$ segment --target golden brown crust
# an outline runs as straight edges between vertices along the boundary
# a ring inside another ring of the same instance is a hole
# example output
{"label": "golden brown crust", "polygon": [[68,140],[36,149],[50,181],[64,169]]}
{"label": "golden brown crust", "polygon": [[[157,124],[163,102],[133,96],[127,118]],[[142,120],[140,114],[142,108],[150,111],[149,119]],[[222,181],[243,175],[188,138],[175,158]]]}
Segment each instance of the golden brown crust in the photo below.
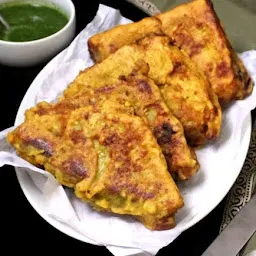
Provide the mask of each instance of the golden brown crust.
{"label": "golden brown crust", "polygon": [[143,63],[149,68],[143,72],[148,71],[148,75],[160,88],[163,97],[167,105],[172,112],[181,122],[184,128],[186,137],[190,145],[197,146],[204,144],[207,140],[216,138],[219,136],[221,124],[221,111],[217,97],[212,90],[204,74],[197,69],[196,65],[192,62],[184,51],[180,51],[176,46],[172,45],[168,37],[152,34],[132,44],[125,46],[120,49],[103,61],[88,69],[80,73],[75,80],[64,92],[64,96],[68,97],[77,93],[85,87],[93,87],[103,83],[108,84],[114,83],[122,75],[126,76],[130,74]]}
{"label": "golden brown crust", "polygon": [[236,99],[242,99],[249,95],[252,91],[252,82],[243,64],[237,57],[226,35],[214,10],[212,2],[208,0],[195,0],[195,1],[179,6],[174,9],[159,15],[156,17],[161,21],[162,25],[161,28],[164,33],[174,40],[177,45],[182,48],[206,75],[210,82],[213,89],[221,101],[230,101]]}
{"label": "golden brown crust", "polygon": [[[199,165],[195,153],[188,146],[184,134],[183,128],[180,123],[170,112],[162,98],[159,90],[152,80],[145,76],[137,72],[133,72],[129,77],[121,76],[115,84],[104,84],[108,81],[102,81],[102,83],[95,84],[94,87],[86,86],[81,87],[78,94],[63,99],[56,104],[52,105],[45,103],[41,103],[26,113],[26,120],[33,120],[35,115],[40,115],[42,120],[44,116],[62,116],[78,108],[86,106],[91,106],[94,111],[99,110],[106,109],[138,116],[142,118],[152,131],[158,142],[161,147],[167,161],[170,173],[182,179],[189,179],[198,171]],[[80,133],[76,132],[72,134],[72,141],[84,140]],[[44,120],[45,124],[48,121]]]}
{"label": "golden brown crust", "polygon": [[[136,23],[136,28],[133,23],[125,25],[121,25],[115,28],[112,33],[110,38],[108,32],[104,32],[100,34],[97,34],[91,37],[88,41],[89,50],[93,58],[96,62],[100,62],[114,52],[123,46],[134,42],[135,41],[144,37],[149,33],[162,34],[161,29],[161,22],[154,18],[146,18]],[[125,37],[124,34],[124,28],[125,30]]]}
{"label": "golden brown crust", "polygon": [[[167,171],[167,168],[159,147],[153,138],[151,133],[139,118],[125,115],[124,114],[116,115],[107,114],[102,118],[98,119],[92,116],[88,119],[90,123],[97,123],[97,120],[104,121],[104,127],[89,125],[88,129],[93,131],[92,135],[97,141],[96,151],[101,152],[107,150],[109,159],[107,161],[105,154],[103,161],[105,165],[101,170],[101,174],[96,177],[89,189],[84,186],[83,181],[77,184],[76,189],[77,196],[85,200],[90,200],[91,203],[102,210],[115,212],[121,214],[131,214],[139,218],[149,229],[162,228],[154,224],[159,222],[168,229],[173,227],[173,215],[183,204],[182,200],[174,183]],[[81,120],[80,114],[85,115],[80,110],[72,115],[75,120]],[[89,120],[95,119],[93,122]]]}
{"label": "golden brown crust", "polygon": [[219,136],[222,116],[221,109],[217,97],[212,90],[204,74],[198,70],[196,66],[189,58],[186,53],[178,49],[175,45],[170,45],[170,41],[167,37],[157,36],[149,36],[137,42],[137,44],[145,49],[146,60],[151,68],[148,75],[157,83],[164,99],[167,105],[172,112],[181,122],[184,128],[185,134],[189,144],[195,146],[203,145],[208,140],[216,138]]}
{"label": "golden brown crust", "polygon": [[[102,108],[99,112],[92,106],[76,108],[65,108],[66,119],[56,119],[57,123],[47,122],[63,111],[63,105],[58,107],[42,102],[39,106],[27,111],[26,121],[8,135],[8,140],[22,157],[37,165],[42,166],[48,171],[52,173],[61,184],[74,188],[77,196],[93,205],[97,209],[113,212],[119,214],[127,214],[135,216],[144,223],[146,227],[155,230],[168,229],[174,227],[174,213],[183,206],[183,200],[171,176],[168,172],[166,163],[160,148],[149,129],[140,118],[130,115],[115,112]],[[64,127],[61,131],[57,127]],[[74,106],[72,102],[69,106]]]}
{"label": "golden brown crust", "polygon": [[[53,113],[53,111],[49,112],[46,109],[52,109],[51,105],[47,103],[40,103],[39,108],[35,107],[27,111],[26,120],[23,124],[17,127],[14,132],[10,133],[7,138],[10,144],[13,145],[17,152],[20,156],[34,165],[41,167],[43,167],[54,175],[62,184],[70,187],[74,187],[76,183],[91,175],[92,172],[95,172],[97,157],[93,154],[91,142],[81,138],[78,140],[73,140],[73,138],[65,139],[65,132],[69,114],[60,118],[60,115]],[[45,114],[40,113],[40,115],[38,114],[44,105]]]}
{"label": "golden brown crust", "polygon": [[[146,33],[150,34],[161,31],[173,40],[177,46],[184,50],[197,65],[202,72],[206,75],[214,91],[221,101],[227,102],[238,99],[242,99],[251,94],[253,87],[253,82],[243,64],[239,59],[233,49],[226,35],[214,10],[211,0],[195,0],[179,6],[167,12],[163,13],[151,18],[146,18],[141,21],[126,25],[118,26],[102,34],[98,34],[89,39],[89,49],[92,50],[92,55],[97,52],[96,61],[104,59],[121,47],[128,44],[145,37]],[[157,29],[150,24],[157,19],[161,23],[157,25]],[[147,29],[144,28],[144,33],[140,34],[140,24],[144,24]],[[135,36],[131,33],[126,34],[126,30],[132,30]],[[115,45],[115,48],[110,51],[109,45]],[[109,39],[107,41],[101,40],[105,38]]]}

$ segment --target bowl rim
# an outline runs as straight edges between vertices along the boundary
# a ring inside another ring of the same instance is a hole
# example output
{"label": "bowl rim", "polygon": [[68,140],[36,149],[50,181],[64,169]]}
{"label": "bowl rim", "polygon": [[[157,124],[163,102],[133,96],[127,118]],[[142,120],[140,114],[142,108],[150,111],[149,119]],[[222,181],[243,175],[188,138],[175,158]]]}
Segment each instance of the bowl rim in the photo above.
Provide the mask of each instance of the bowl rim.
{"label": "bowl rim", "polygon": [[55,37],[59,35],[60,34],[64,33],[68,28],[74,22],[75,16],[76,10],[75,12],[75,7],[72,1],[70,0],[66,0],[70,5],[71,10],[71,14],[67,23],[64,27],[53,34],[43,38],[30,41],[20,42],[16,42],[1,40],[0,38],[0,44],[5,45],[19,46],[28,45],[32,45],[32,44],[44,42],[50,40]]}

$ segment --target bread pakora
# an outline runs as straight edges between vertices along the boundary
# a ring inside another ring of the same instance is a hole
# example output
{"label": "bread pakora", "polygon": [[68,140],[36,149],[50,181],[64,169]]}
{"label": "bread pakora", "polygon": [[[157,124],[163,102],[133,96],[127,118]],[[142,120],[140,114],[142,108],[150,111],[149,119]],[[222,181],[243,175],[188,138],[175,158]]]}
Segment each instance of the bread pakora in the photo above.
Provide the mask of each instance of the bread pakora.
{"label": "bread pakora", "polygon": [[[91,51],[92,56],[96,62],[99,62],[106,58],[117,50],[123,46],[133,42],[142,38],[151,33],[162,35],[161,27],[161,23],[158,19],[154,18],[145,18],[135,23],[130,23],[126,25],[120,25],[114,28],[112,31],[111,37],[109,37],[109,33],[108,31],[98,34],[94,35],[91,39],[88,40],[89,47],[90,53]],[[125,35],[123,34],[125,30]],[[115,41],[112,39],[117,39]],[[136,24],[136,26],[133,25]]]}
{"label": "bread pakora", "polygon": [[34,164],[42,166],[48,171],[52,173],[61,184],[74,188],[75,194],[81,199],[89,203],[98,210],[111,212],[119,214],[128,214],[136,217],[148,228],[154,230],[170,229],[175,225],[174,216],[177,210],[183,206],[183,200],[171,176],[168,172],[166,162],[160,148],[151,132],[141,118],[123,113],[112,112],[106,109],[98,111],[92,106],[71,110],[63,109],[64,112],[58,115],[51,112],[44,115],[35,114],[35,109],[27,114],[26,121],[8,135],[8,140],[21,156]]}
{"label": "bread pakora", "polygon": [[213,139],[219,136],[221,124],[221,109],[217,97],[212,90],[204,74],[198,70],[196,66],[190,59],[185,52],[179,50],[176,46],[172,45],[169,38],[165,36],[151,35],[140,40],[133,44],[125,46],[120,49],[103,61],[81,72],[77,77],[64,92],[64,96],[68,97],[77,93],[85,87],[90,86],[94,87],[99,85],[115,83],[120,76],[126,76],[132,73],[136,67],[142,63],[146,63],[149,70],[147,74],[159,87],[163,97],[167,105],[171,111],[182,123],[188,143],[193,146],[198,146],[203,144],[209,139]]}
{"label": "bread pakora", "polygon": [[[79,93],[71,97],[65,98],[53,105],[43,102],[26,112],[26,120],[36,120],[37,116],[41,116],[41,126],[46,125],[49,130],[48,120],[54,124],[56,134],[56,120],[52,119],[58,117],[65,118],[65,115],[74,110],[86,106],[91,106],[96,110],[104,111],[104,109],[111,110],[117,113],[124,113],[141,117],[151,130],[162,150],[166,159],[170,173],[176,178],[184,180],[192,177],[199,170],[199,165],[194,150],[189,147],[184,136],[183,128],[179,121],[172,115],[163,100],[158,88],[151,79],[139,73],[135,73],[127,77],[120,77],[118,81],[114,84],[106,85],[104,84],[96,86],[83,86]],[[43,120],[45,115],[47,120]]]}
{"label": "bread pakora", "polygon": [[[89,39],[88,44],[90,52],[96,61],[102,60],[124,45],[130,44],[139,39],[141,23],[150,30],[149,34],[160,30],[166,35],[173,40],[178,47],[184,50],[203,72],[207,77],[214,91],[222,102],[226,102],[237,99],[242,99],[251,94],[253,87],[253,82],[242,62],[234,51],[214,10],[211,0],[194,0],[151,18],[147,18],[141,21],[127,25],[118,26],[110,30],[94,36]],[[150,24],[153,22],[158,26],[147,26],[146,23]],[[141,33],[141,38],[145,37],[145,33]],[[130,33],[126,33],[127,29],[135,34]],[[162,24],[160,26],[156,20]]]}
{"label": "bread pakora", "polygon": [[168,12],[160,14],[156,17],[162,22],[162,31],[167,35],[174,40],[177,45],[182,48],[206,75],[210,82],[213,89],[221,101],[228,101],[236,99],[243,99],[252,92],[253,82],[243,64],[234,51],[228,39],[214,10],[212,2],[209,0],[195,0],[193,2],[179,6]]}

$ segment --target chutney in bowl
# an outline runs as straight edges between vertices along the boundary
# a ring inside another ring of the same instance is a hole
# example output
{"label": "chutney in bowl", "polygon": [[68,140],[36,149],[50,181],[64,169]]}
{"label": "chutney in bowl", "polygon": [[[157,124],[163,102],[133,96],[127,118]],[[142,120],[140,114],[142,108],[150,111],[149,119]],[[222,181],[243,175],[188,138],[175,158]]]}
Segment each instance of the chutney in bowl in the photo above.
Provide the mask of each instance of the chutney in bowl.
{"label": "chutney in bowl", "polygon": [[29,66],[37,64],[43,61],[48,60],[70,43],[74,36],[75,32],[75,9],[71,0],[28,0],[22,1],[8,0],[0,0],[0,14],[2,18],[9,26],[8,29],[2,22],[0,25],[0,63],[3,64],[13,66]]}

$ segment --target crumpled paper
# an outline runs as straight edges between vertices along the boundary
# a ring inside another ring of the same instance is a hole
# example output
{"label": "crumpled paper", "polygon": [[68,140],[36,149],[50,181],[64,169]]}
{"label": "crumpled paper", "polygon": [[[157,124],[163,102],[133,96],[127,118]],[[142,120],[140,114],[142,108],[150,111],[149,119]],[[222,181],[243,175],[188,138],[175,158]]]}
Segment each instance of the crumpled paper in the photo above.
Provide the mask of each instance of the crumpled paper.
{"label": "crumpled paper", "polygon": [[[184,231],[196,223],[206,215],[218,204],[228,191],[238,175],[244,161],[249,143],[250,133],[250,111],[256,107],[256,89],[253,94],[245,100],[236,102],[225,108],[223,115],[223,122],[221,135],[219,139],[210,143],[197,151],[199,161],[201,165],[200,172],[189,181],[177,183],[184,198],[185,205],[176,215],[177,227],[166,231],[151,231],[147,229],[140,223],[131,217],[125,217],[107,213],[99,213],[75,197],[70,189],[65,189],[59,185],[52,175],[33,166],[17,156],[13,148],[6,142],[5,137],[12,128],[0,132],[0,167],[6,164],[16,166],[16,171],[22,187],[31,204],[36,208],[39,213],[51,220],[58,221],[58,227],[69,228],[69,234],[89,243],[106,246],[114,255],[155,255],[163,247],[170,243]],[[24,111],[38,102],[44,100],[53,102],[80,71],[94,64],[88,52],[87,43],[88,38],[97,33],[108,29],[119,24],[124,24],[132,21],[121,16],[118,11],[100,4],[98,12],[94,19],[77,37],[70,46],[50,62],[42,71],[33,82],[23,100],[17,115],[15,125],[20,124],[23,120]],[[256,82],[256,51],[248,51],[240,55],[253,78]]]}

